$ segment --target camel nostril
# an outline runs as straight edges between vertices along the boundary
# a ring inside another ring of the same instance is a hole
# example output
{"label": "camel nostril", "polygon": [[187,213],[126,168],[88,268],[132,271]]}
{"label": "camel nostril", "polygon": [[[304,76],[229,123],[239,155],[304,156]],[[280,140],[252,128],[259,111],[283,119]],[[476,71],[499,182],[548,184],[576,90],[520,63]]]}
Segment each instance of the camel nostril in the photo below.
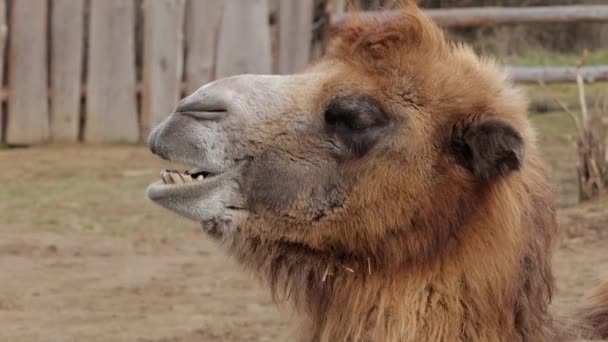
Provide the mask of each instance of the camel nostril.
{"label": "camel nostril", "polygon": [[227,109],[221,102],[208,97],[208,96],[190,96],[179,101],[175,113],[187,115],[200,120],[216,120],[226,115]]}
{"label": "camel nostril", "polygon": [[179,114],[186,115],[196,119],[203,120],[218,120],[227,114],[225,110],[218,110],[216,111],[178,111],[175,113]]}
{"label": "camel nostril", "polygon": [[204,108],[207,106],[202,105],[201,101],[197,101],[191,96],[183,99],[178,102],[177,107],[175,111],[178,112],[193,112],[202,111],[210,108]]}

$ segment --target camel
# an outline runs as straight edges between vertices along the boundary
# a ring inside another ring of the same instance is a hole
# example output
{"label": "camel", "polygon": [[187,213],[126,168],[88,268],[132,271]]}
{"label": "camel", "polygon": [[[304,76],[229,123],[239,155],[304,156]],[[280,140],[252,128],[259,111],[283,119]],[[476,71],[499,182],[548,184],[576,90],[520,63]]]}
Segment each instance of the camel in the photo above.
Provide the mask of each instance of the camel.
{"label": "camel", "polygon": [[211,238],[268,285],[275,300],[293,305],[300,318],[297,341],[553,341],[565,338],[608,338],[608,285],[574,316],[565,320],[552,318],[548,310],[554,284],[550,261],[557,234],[554,195],[536,145],[534,133],[528,120],[526,98],[493,61],[478,57],[469,47],[448,41],[440,30],[411,1],[405,3],[400,17],[365,19],[355,16],[335,35],[324,56],[299,73],[291,75],[238,75],[210,82],[179,102],[174,112],[149,135],[150,151],[165,159],[192,165],[194,170],[183,172],[167,170],[147,190],[147,197],[159,205],[198,222]]}

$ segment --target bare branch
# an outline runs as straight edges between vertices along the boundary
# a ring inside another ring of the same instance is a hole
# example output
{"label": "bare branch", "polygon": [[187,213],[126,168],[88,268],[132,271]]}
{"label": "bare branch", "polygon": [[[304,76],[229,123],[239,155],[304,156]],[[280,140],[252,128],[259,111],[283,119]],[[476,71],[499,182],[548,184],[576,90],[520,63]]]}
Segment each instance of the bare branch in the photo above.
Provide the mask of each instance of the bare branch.
{"label": "bare branch", "polygon": [[588,133],[589,129],[590,121],[586,99],[583,79],[580,70],[585,64],[588,57],[588,50],[585,49],[581,58],[576,62],[577,72],[576,79],[578,88],[579,98],[581,108],[582,116],[582,123],[584,132]]}
{"label": "bare branch", "polygon": [[543,81],[539,79],[538,83],[545,93],[555,101],[566,114],[571,118],[574,123],[576,127],[577,134],[581,140],[584,136],[584,132],[581,126],[580,121],[576,114],[573,113],[566,104],[551,92]]}

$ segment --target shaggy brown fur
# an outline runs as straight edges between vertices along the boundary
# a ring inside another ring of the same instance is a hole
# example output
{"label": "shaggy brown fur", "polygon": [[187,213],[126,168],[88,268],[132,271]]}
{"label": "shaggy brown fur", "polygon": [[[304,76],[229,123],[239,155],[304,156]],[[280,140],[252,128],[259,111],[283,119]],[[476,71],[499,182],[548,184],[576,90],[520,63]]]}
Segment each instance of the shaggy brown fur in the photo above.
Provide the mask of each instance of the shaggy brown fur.
{"label": "shaggy brown fur", "polygon": [[570,331],[589,337],[606,335],[606,289],[581,313],[582,321],[559,330],[547,311],[554,285],[550,261],[557,233],[553,194],[541,162],[526,112],[528,103],[493,62],[479,59],[469,48],[448,42],[440,31],[414,4],[407,2],[400,17],[374,20],[355,18],[340,31],[330,46],[327,55],[301,74],[278,77],[244,76],[220,80],[198,90],[179,105],[177,111],[150,135],[151,150],[168,159],[201,163],[233,166],[221,175],[196,185],[152,187],[151,197],[166,207],[203,222],[203,227],[243,263],[269,283],[277,301],[291,301],[302,315],[303,324],[297,338],[304,342],[363,341],[413,342],[424,341],[552,341]]}
{"label": "shaggy brown fur", "polygon": [[[549,263],[557,228],[552,194],[526,117],[526,103],[489,61],[479,61],[468,48],[448,43],[437,28],[413,6],[407,6],[401,18],[364,22],[356,19],[337,36],[323,62],[337,60],[348,68],[340,83],[328,83],[322,91],[328,94],[344,93],[344,84],[371,84],[374,98],[382,98],[386,112],[405,112],[410,128],[395,144],[401,146],[417,146],[407,155],[429,163],[415,172],[408,172],[407,159],[388,154],[377,155],[375,162],[382,167],[353,163],[345,172],[376,175],[357,184],[361,199],[353,198],[347,217],[340,217],[339,207],[328,221],[314,222],[308,227],[287,217],[263,216],[262,223],[244,230],[264,231],[269,227],[283,227],[281,231],[307,231],[307,237],[291,236],[275,237],[256,236],[232,241],[230,248],[245,265],[266,276],[277,300],[291,299],[308,319],[301,332],[307,335],[302,341],[548,341],[556,336],[547,309],[552,294],[553,279]],[[480,145],[460,146],[467,133],[494,122],[515,130],[514,143],[478,138]],[[497,170],[482,163],[493,163],[495,159],[471,161],[454,153],[503,153],[502,147],[513,150],[513,168],[507,162]],[[606,299],[601,305],[586,311],[592,327],[605,330]]]}
{"label": "shaggy brown fur", "polygon": [[607,283],[597,290],[585,305],[574,314],[574,319],[578,321],[570,326],[578,330],[578,334],[591,338],[602,339],[608,339],[608,283]]}

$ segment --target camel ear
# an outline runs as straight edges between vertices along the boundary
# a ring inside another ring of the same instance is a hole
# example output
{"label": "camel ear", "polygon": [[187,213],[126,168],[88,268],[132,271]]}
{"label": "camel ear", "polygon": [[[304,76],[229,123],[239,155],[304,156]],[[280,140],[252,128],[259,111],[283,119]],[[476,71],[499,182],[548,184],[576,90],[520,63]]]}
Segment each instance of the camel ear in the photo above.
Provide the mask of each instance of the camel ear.
{"label": "camel ear", "polygon": [[478,179],[485,182],[489,182],[519,169],[522,163],[524,143],[522,137],[512,126],[505,122],[497,119],[488,119],[455,127],[452,133],[451,149],[459,163],[467,169]]}

